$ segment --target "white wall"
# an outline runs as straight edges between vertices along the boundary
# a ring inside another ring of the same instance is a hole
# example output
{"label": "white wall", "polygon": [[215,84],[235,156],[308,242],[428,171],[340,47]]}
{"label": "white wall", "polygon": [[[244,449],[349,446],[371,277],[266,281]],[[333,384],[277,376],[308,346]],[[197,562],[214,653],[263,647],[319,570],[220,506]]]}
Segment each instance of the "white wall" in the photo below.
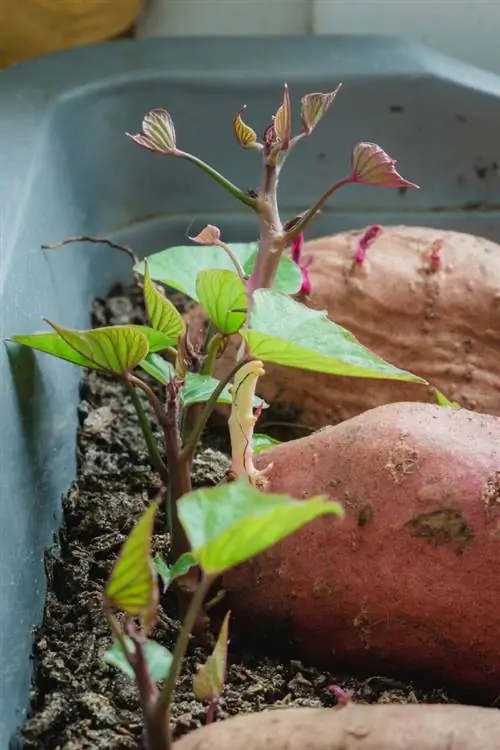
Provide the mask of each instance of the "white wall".
{"label": "white wall", "polygon": [[421,41],[438,50],[472,64],[500,73],[500,0],[315,0],[313,10],[313,29],[315,33],[352,33],[399,34]]}
{"label": "white wall", "polygon": [[500,0],[146,0],[146,8],[138,25],[138,34],[142,36],[205,35],[329,34],[336,33],[397,34],[421,41],[438,50],[468,62],[500,73]]}

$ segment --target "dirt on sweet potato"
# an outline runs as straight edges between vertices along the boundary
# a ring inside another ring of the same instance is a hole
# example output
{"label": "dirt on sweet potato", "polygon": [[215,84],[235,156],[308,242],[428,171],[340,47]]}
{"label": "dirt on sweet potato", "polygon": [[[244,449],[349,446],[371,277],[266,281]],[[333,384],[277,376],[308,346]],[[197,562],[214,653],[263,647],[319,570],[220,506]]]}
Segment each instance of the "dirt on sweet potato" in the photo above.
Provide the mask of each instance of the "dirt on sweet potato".
{"label": "dirt on sweet potato", "polygon": [[497,700],[500,694],[499,600],[500,520],[500,419],[463,410],[457,411],[428,404],[401,403],[383,406],[302,439],[278,446],[257,456],[257,468],[270,467],[265,486],[266,491],[289,493],[300,500],[322,493],[344,504],[346,520],[318,519],[263,554],[224,576],[235,629],[248,633],[250,637],[279,624],[282,641],[291,640],[301,658],[327,664],[355,665],[358,670],[374,667],[387,673],[439,680],[474,693],[487,704]]}

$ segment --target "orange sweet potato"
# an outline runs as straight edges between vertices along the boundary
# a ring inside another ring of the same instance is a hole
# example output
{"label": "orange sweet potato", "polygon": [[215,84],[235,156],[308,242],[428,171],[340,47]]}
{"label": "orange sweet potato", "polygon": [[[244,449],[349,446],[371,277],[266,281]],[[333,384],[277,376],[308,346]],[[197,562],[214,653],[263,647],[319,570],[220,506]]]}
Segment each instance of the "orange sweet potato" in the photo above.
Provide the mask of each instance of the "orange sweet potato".
{"label": "orange sweet potato", "polygon": [[265,489],[272,492],[286,492],[299,499],[324,493],[344,504],[346,520],[319,519],[260,556],[224,575],[223,583],[236,631],[249,635],[280,630],[280,642],[292,641],[296,656],[338,670],[345,668],[433,680],[488,702],[500,695],[500,418],[417,403],[399,403],[380,407],[307,437],[272,448],[256,457],[257,468],[271,464]]}
{"label": "orange sweet potato", "polygon": [[[359,341],[388,362],[420,375],[464,407],[500,416],[500,246],[488,240],[457,232],[401,226],[386,228],[369,248],[363,265],[351,269],[357,243],[364,231],[346,232],[305,243],[304,254],[315,256],[310,270],[313,292],[309,305],[316,309],[327,309],[330,318],[353,333]],[[266,364],[266,375],[259,383],[259,394],[272,404],[292,408],[300,422],[317,428],[349,418],[376,406],[397,401],[436,401],[432,391],[418,384],[393,381],[342,378]],[[236,347],[235,343],[217,365],[216,375],[229,371]],[[432,260],[432,248],[435,240],[443,240],[436,265]]]}
{"label": "orange sweet potato", "polygon": [[283,709],[241,716],[213,724],[196,731],[174,744],[174,750],[498,750],[500,734],[500,710],[448,704],[436,705],[362,705],[350,704],[344,707],[332,709],[299,708]]}

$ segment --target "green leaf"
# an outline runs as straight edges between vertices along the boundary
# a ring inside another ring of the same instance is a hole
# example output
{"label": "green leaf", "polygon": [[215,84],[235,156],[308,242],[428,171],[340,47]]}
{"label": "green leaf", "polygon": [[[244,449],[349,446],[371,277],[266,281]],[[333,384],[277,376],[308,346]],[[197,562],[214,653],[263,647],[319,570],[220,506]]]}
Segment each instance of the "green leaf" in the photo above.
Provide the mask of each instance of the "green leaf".
{"label": "green leaf", "polygon": [[228,635],[230,612],[227,612],[221,627],[214,650],[205,663],[198,671],[193,678],[193,691],[197,700],[210,703],[219,700],[223,689],[226,677],[228,642]]}
{"label": "green leaf", "polygon": [[141,368],[160,383],[167,386],[170,382],[174,374],[174,368],[172,364],[166,360],[160,355],[156,353],[150,353],[140,364]]}
{"label": "green leaf", "polygon": [[[219,246],[198,246],[193,244],[186,246],[175,246],[149,256],[147,262],[152,279],[178,290],[195,300],[199,301],[196,292],[196,279],[200,271],[207,269],[229,270],[234,271],[235,267],[225,250]],[[251,255],[254,255],[258,245],[253,241],[252,243],[232,243],[228,245],[243,267]],[[134,267],[135,272],[145,275],[145,263],[141,262]]]}
{"label": "green leaf", "polygon": [[[243,283],[235,271],[225,270],[205,269],[198,274],[196,281],[196,289],[197,297],[211,321],[222,333],[230,335],[237,332],[246,320],[247,298],[245,288]],[[246,312],[232,312],[242,309]]]}
{"label": "green leaf", "polygon": [[127,325],[104,327],[93,330],[78,331],[64,328],[54,323],[47,321],[56,332],[55,334],[44,333],[12,337],[13,341],[68,361],[81,366],[108,371],[117,374],[123,375],[133,370],[147,354],[149,350],[148,341],[142,333]]}
{"label": "green leaf", "polygon": [[[291,295],[299,292],[302,285],[302,275],[299,266],[286,256],[282,256],[279,262],[272,288],[276,291]],[[257,255],[256,250],[243,266],[245,273],[249,276],[254,268]]]}
{"label": "green leaf", "polygon": [[10,337],[11,341],[41,352],[46,353],[80,366],[96,369],[97,365],[79,354],[64,341],[59,334],[50,332],[42,332],[38,333],[23,335],[18,335]]}
{"label": "green leaf", "polygon": [[317,496],[305,501],[294,500],[286,495],[268,494],[261,493],[246,481],[241,480],[216,487],[199,489],[182,497],[178,503],[178,514],[191,546],[193,554],[204,571],[210,575],[217,575],[263,551],[315,518],[327,514],[342,516],[344,512],[338,503],[330,502],[323,496]]}
{"label": "green leaf", "polygon": [[121,550],[105,589],[105,597],[112,606],[132,616],[138,616],[149,612],[155,602],[156,574],[151,558],[151,544],[154,520],[158,505],[155,501],[150,505],[131,531]]}
{"label": "green leaf", "polygon": [[252,436],[252,450],[253,454],[256,454],[267,449],[279,444],[281,442],[267,435],[258,433],[254,433]]}
{"label": "green leaf", "polygon": [[153,329],[159,331],[171,340],[169,345],[177,344],[178,339],[185,329],[185,325],[182,317],[175,307],[156,287],[152,282],[147,264],[146,262],[144,277],[144,298],[149,320]]}
{"label": "green leaf", "polygon": [[[173,658],[171,652],[166,648],[160,644],[151,640],[147,640],[143,646],[145,656],[149,674],[154,682],[158,682],[164,680],[169,674]],[[136,678],[134,672],[127,659],[119,642],[115,641],[112,647],[105,652],[103,656],[104,662],[120,670],[129,677],[133,679]],[[135,653],[135,646],[132,640],[128,637],[124,636],[125,642],[127,647],[131,653]]]}
{"label": "green leaf", "polygon": [[292,367],[344,376],[374,378],[420,382],[425,383],[423,379],[389,364],[360,344],[350,332],[328,319],[325,312],[313,310],[283,294],[267,289],[259,289],[254,294],[252,311],[248,329],[243,329],[239,332],[247,340],[251,353],[258,359]]}
{"label": "green leaf", "polygon": [[162,332],[148,326],[137,325],[136,324],[129,326],[132,328],[142,334],[147,338],[149,345],[149,352],[157,352],[162,351],[174,345],[177,345],[177,338],[175,341],[169,336]]}
{"label": "green leaf", "polygon": [[[209,400],[212,393],[219,383],[218,380],[210,376],[188,372],[186,375],[186,382],[180,392],[181,401],[184,406],[197,403],[204,403]],[[141,367],[150,375],[159,382],[165,385],[169,383],[174,371],[173,365],[157,354],[149,354],[141,363]],[[227,385],[217,400],[217,403],[224,404],[232,404],[232,399],[231,394]],[[261,406],[267,408],[268,404],[259,397],[255,397],[253,402],[254,408]]]}
{"label": "green leaf", "polygon": [[170,567],[161,555],[155,556],[153,560],[155,566],[158,574],[162,581],[163,585],[163,592],[164,594],[175,579],[186,574],[197,562],[191,553],[187,552],[178,558],[178,560]]}
{"label": "green leaf", "polygon": [[[214,269],[235,271],[234,265],[225,250],[219,246],[204,246],[189,245],[185,246],[175,246],[149,256],[147,264],[152,279],[178,290],[195,300],[199,301],[196,292],[196,279],[200,271],[207,269]],[[300,289],[302,281],[300,269],[290,258],[283,256],[279,263],[273,289],[289,294],[296,294]],[[258,242],[248,243],[229,243],[229,247],[239,261],[245,272],[250,275],[254,267],[258,249]],[[145,275],[145,260],[135,265],[134,270],[141,275]]]}
{"label": "green leaf", "polygon": [[458,410],[461,408],[458,402],[451,401],[441,392],[437,388],[433,388],[436,398],[437,404],[443,407]]}

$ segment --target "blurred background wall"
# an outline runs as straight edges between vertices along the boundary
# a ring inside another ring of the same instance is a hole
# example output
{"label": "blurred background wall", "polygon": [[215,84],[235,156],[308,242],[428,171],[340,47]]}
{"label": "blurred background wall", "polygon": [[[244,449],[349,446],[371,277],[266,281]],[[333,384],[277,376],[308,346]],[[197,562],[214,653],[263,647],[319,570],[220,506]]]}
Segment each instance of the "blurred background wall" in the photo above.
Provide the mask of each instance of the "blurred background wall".
{"label": "blurred background wall", "polygon": [[394,34],[421,41],[438,50],[475,65],[500,73],[500,55],[497,50],[500,25],[500,0],[0,0],[0,65],[7,65],[58,49],[101,41],[122,36],[239,35],[360,33],[365,34]]}

